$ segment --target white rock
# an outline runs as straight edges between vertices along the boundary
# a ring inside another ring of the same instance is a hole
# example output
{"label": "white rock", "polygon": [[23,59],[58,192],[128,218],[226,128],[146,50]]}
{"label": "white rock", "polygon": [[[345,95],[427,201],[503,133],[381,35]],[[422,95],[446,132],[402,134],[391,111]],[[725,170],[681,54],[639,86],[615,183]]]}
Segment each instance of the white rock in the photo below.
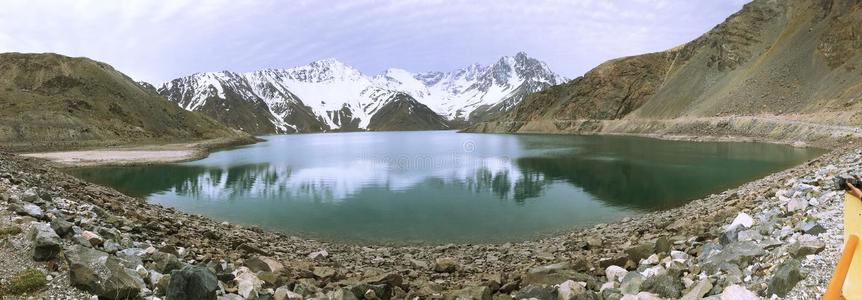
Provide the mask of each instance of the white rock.
{"label": "white rock", "polygon": [[614,281],[610,281],[605,283],[600,287],[600,292],[606,290],[604,289],[609,289],[616,288],[616,285]]}
{"label": "white rock", "polygon": [[303,296],[290,290],[285,286],[277,288],[273,295],[273,299],[276,300],[294,300],[299,299],[299,300],[303,299]]}
{"label": "white rock", "polygon": [[791,212],[800,210],[804,210],[808,205],[808,201],[805,200],[801,198],[792,198],[787,204],[787,210]]}
{"label": "white rock", "polygon": [[676,260],[687,260],[689,257],[690,256],[686,253],[681,251],[673,250],[672,250],[669,256]]}
{"label": "white rock", "polygon": [[147,269],[141,265],[137,265],[135,269],[135,270],[137,273],[141,278],[145,278],[147,277],[149,273]]}
{"label": "white rock", "polygon": [[725,229],[730,230],[731,230],[737,227],[738,226],[744,226],[745,228],[749,228],[753,225],[754,221],[752,217],[746,213],[742,212],[740,212],[730,225]]}
{"label": "white rock", "polygon": [[308,256],[310,259],[325,258],[329,256],[328,252],[325,250],[321,249],[321,250],[314,252],[310,253]]}
{"label": "white rock", "polygon": [[576,282],[572,280],[568,280],[556,286],[558,294],[558,298],[561,300],[565,300],[574,299],[578,295],[583,293],[587,290],[585,289],[586,283],[582,282]]}
{"label": "white rock", "polygon": [[606,276],[608,279],[608,281],[621,281],[622,279],[628,272],[627,270],[621,267],[614,265],[610,265],[612,266],[607,267],[605,272]]}
{"label": "white rock", "polygon": [[720,300],[756,300],[761,299],[756,294],[739,285],[730,285],[724,289],[725,290],[721,293]]}
{"label": "white rock", "polygon": [[263,281],[259,279],[251,270],[243,266],[238,268],[233,273],[235,277],[234,279],[237,284],[238,294],[244,298],[248,298],[252,296],[252,295],[256,298],[263,284]]}
{"label": "white rock", "polygon": [[647,265],[655,265],[659,263],[659,258],[657,254],[652,254],[652,255],[645,259],[642,259],[640,263],[640,264]]}
{"label": "white rock", "polygon": [[642,275],[648,278],[653,276],[657,276],[666,274],[667,272],[665,268],[659,265],[657,266],[651,267],[646,269],[642,272],[641,273]]}

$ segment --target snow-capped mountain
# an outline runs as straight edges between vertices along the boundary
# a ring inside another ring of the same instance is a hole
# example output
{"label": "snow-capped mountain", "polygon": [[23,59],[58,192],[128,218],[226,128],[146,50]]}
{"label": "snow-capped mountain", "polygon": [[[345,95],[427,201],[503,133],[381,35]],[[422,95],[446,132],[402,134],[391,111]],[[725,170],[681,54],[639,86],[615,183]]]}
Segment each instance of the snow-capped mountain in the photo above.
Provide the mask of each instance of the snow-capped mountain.
{"label": "snow-capped mountain", "polygon": [[252,133],[336,131],[367,130],[413,130],[450,128],[449,122],[454,120],[467,121],[495,112],[504,112],[528,94],[562,82],[562,78],[550,71],[546,64],[519,53],[513,57],[504,57],[492,66],[473,65],[450,73],[412,73],[398,69],[390,69],[378,76],[368,76],[349,66],[334,59],[325,59],[303,66],[286,69],[267,69],[246,73],[221,72],[199,73],[169,81],[159,87],[158,92],[185,109],[203,112],[227,124]]}
{"label": "snow-capped mountain", "polygon": [[512,57],[506,56],[501,58],[494,64],[490,66],[475,64],[448,73],[432,72],[414,74],[400,69],[390,69],[375,78],[375,82],[390,89],[403,91],[450,120],[459,120],[472,121],[490,114],[506,111],[519,102],[528,94],[540,91],[549,86],[563,83],[565,79],[551,71],[545,63],[530,57],[521,52]]}

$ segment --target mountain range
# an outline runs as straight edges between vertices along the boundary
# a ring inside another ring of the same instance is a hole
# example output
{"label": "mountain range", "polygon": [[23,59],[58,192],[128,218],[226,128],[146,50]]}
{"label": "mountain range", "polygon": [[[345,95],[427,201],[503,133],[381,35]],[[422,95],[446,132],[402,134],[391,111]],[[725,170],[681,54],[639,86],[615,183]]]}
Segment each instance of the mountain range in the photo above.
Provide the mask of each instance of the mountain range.
{"label": "mountain range", "polygon": [[858,125],[862,91],[862,20],[862,3],[850,0],[807,1],[803,0],[782,1],[754,0],[703,35],[683,45],[664,51],[614,59],[601,64],[580,77],[531,95],[497,118],[475,124],[466,130],[477,132],[562,133],[592,134],[597,133],[615,133],[740,136],[750,136],[787,140],[791,130],[800,137],[810,136],[813,127],[803,124],[819,124]]}
{"label": "mountain range", "polygon": [[186,110],[201,112],[232,127],[254,134],[370,130],[421,130],[448,129],[498,116],[507,112],[527,95],[565,81],[544,63],[521,52],[513,56],[502,57],[490,67],[476,64],[447,73],[439,72],[413,73],[400,69],[389,69],[379,75],[369,76],[335,59],[323,59],[303,66],[285,69],[266,69],[245,73],[238,73],[227,71],[199,73],[165,82],[157,88],[158,93]]}

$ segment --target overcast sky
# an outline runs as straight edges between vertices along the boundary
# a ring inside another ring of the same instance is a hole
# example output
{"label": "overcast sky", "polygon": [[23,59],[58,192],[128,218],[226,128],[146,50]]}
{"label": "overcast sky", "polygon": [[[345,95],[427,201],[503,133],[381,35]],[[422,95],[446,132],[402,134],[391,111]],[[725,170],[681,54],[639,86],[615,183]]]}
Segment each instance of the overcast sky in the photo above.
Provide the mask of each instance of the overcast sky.
{"label": "overcast sky", "polygon": [[77,1],[5,0],[0,3],[0,52],[53,52],[73,56],[85,56],[108,63],[136,79],[156,83],[197,72],[227,70],[243,72],[263,68],[280,68],[302,65],[318,59],[334,57],[368,74],[376,74],[392,66],[413,71],[449,71],[472,63],[491,64],[501,56],[523,51],[549,64],[553,70],[569,78],[577,77],[603,61],[617,57],[662,50],[676,46],[697,37],[740,9],[747,0],[527,0],[480,0],[450,1],[416,0],[379,1],[366,0],[270,1],[212,1],[192,0],[170,1]]}

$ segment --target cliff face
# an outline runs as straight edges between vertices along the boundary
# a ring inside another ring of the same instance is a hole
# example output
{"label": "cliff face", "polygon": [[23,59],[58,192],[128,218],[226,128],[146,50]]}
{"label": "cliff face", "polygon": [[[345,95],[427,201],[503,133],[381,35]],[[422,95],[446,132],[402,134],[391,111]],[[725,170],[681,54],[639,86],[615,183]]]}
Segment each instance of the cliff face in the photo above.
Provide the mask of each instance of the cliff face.
{"label": "cliff face", "polygon": [[737,116],[777,116],[821,122],[824,116],[841,114],[843,124],[855,124],[855,113],[847,115],[846,111],[858,111],[862,86],[862,50],[862,4],[855,0],[833,0],[829,1],[797,0],[786,1],[756,0],[702,36],[686,44],[666,51],[616,59],[604,63],[579,78],[531,95],[508,114],[468,129],[473,131],[518,132],[585,132],[632,131],[630,124],[642,124],[647,121],[722,118]]}

